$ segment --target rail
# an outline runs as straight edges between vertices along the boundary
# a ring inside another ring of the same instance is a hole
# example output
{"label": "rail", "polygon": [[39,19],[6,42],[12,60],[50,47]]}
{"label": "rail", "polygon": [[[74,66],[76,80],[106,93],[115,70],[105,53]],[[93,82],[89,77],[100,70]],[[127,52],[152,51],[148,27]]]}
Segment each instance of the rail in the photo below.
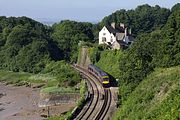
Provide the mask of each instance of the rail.
{"label": "rail", "polygon": [[[87,107],[83,109],[80,113],[75,119],[76,120],[87,120],[91,118],[91,120],[93,119],[94,120],[103,120],[108,117],[107,114],[111,104],[111,98],[112,98],[111,94],[111,90],[108,88],[104,88],[102,87],[102,91],[104,92],[104,100],[102,106],[99,108],[97,108],[98,101],[100,101],[99,99],[100,94],[100,90],[98,88],[97,84],[100,84],[102,86],[101,81],[99,80],[97,76],[93,77],[95,76],[90,75],[88,71],[79,66],[75,65],[77,66],[73,66],[73,67],[84,75],[87,79],[90,84],[93,88],[92,93],[94,95],[92,95],[89,103]],[[95,100],[95,93],[97,93],[96,96],[97,96]],[[94,111],[96,111],[95,115],[94,113],[93,115]],[[95,92],[96,91],[98,92]]]}

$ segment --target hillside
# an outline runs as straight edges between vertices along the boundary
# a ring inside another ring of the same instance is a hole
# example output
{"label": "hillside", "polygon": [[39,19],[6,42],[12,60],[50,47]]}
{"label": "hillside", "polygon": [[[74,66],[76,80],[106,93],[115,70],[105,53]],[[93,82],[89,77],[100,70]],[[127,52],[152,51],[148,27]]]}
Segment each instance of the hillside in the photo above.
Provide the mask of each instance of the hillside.
{"label": "hillside", "polygon": [[101,26],[109,24],[111,24],[111,22],[115,22],[119,24],[120,23],[126,23],[124,24],[131,28],[132,28],[133,34],[135,37],[139,34],[145,33],[149,33],[158,28],[159,28],[163,27],[166,23],[168,18],[171,13],[169,9],[165,8],[161,8],[161,7],[157,5],[155,6],[151,6],[147,4],[143,4],[145,5],[136,6],[138,7],[133,10],[128,10],[122,9],[118,10],[110,15],[105,17],[101,22],[100,24]]}
{"label": "hillside", "polygon": [[130,94],[126,102],[121,106],[120,107],[118,112],[114,116],[114,120],[118,119],[122,120],[123,119],[131,120],[138,119],[155,119],[160,120],[158,119],[176,120],[180,119],[179,113],[180,109],[180,73],[180,66],[176,66],[178,67],[174,67],[162,69],[157,69],[138,85],[134,91]]}
{"label": "hillside", "polygon": [[119,63],[119,61],[123,53],[122,51],[102,51],[100,57],[101,55],[101,59],[95,64],[105,71],[111,75],[116,78],[119,78],[120,74]]}
{"label": "hillside", "polygon": [[63,59],[63,56],[60,50],[55,43],[51,40],[49,36],[50,32],[49,33],[50,29],[42,24],[29,18],[25,17],[11,17],[7,18],[2,16],[0,18],[0,69],[4,69],[17,72],[21,71],[25,72],[36,73],[40,72],[45,66],[49,60],[59,60]]}

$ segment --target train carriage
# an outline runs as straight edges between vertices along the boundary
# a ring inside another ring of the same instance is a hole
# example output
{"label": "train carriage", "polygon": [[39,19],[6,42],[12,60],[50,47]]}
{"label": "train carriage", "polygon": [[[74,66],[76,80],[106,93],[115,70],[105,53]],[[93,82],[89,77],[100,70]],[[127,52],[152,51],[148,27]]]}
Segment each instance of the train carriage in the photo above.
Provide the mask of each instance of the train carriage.
{"label": "train carriage", "polygon": [[89,72],[97,77],[98,77],[98,78],[104,87],[109,86],[110,82],[109,84],[109,78],[108,74],[96,66],[92,64],[91,63],[88,67],[88,70]]}

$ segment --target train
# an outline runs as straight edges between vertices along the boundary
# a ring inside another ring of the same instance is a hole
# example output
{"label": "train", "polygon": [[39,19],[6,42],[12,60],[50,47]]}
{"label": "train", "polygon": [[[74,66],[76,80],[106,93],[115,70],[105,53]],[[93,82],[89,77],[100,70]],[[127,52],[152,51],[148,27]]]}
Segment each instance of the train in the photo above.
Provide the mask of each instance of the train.
{"label": "train", "polygon": [[109,75],[105,72],[96,66],[92,64],[89,64],[88,67],[88,72],[90,73],[99,79],[101,83],[104,87],[109,87],[110,83]]}

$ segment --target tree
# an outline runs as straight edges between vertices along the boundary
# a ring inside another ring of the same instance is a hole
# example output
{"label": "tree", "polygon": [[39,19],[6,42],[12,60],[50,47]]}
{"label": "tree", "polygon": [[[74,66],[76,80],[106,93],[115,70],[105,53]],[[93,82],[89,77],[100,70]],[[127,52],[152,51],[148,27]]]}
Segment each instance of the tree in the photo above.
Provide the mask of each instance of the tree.
{"label": "tree", "polygon": [[58,43],[58,46],[64,53],[66,61],[73,62],[77,61],[78,49],[78,44],[80,41],[89,42],[87,41],[92,41],[94,38],[93,34],[91,30],[92,24],[88,23],[83,23],[72,21],[71,21],[65,20],[67,21],[62,21],[58,24],[53,25],[53,30],[52,39]]}
{"label": "tree", "polygon": [[51,29],[38,22],[26,17],[21,17],[17,18],[13,17],[8,18],[4,17],[0,17],[0,25],[2,29],[2,33],[0,33],[0,50],[1,48],[0,55],[0,68],[2,68],[14,71],[23,71],[28,72],[37,73],[43,70],[47,61],[51,60],[55,60],[55,61],[63,59],[63,55],[61,51],[58,47],[56,42],[53,41],[50,37],[51,31],[52,33]]}
{"label": "tree", "polygon": [[122,9],[117,11],[106,17],[100,22],[101,27],[105,25],[110,25],[111,22],[114,22],[118,24],[123,23],[127,26],[132,29],[133,36],[136,37],[137,37],[137,35],[144,33],[149,33],[156,29],[157,28],[161,28],[165,25],[170,14],[170,10],[169,10],[165,8],[161,8],[158,6],[152,7],[147,4],[139,6],[134,10],[127,10],[127,11]]}

